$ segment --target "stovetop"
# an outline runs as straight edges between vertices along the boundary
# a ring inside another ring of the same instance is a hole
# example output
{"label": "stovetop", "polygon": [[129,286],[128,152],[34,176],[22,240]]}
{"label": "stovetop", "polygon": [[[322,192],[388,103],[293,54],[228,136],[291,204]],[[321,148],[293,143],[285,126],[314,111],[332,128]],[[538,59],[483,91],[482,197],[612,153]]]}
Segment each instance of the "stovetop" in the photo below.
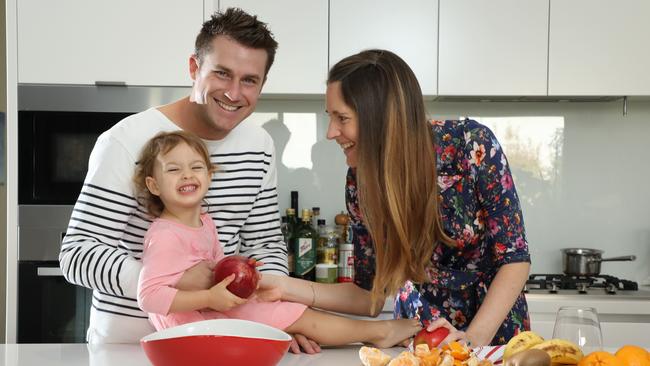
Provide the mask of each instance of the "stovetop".
{"label": "stovetop", "polygon": [[556,293],[595,294],[601,294],[616,295],[622,292],[627,293],[640,290],[636,282],[617,278],[613,276],[606,275],[590,276],[586,277],[578,276],[572,276],[561,274],[532,274],[526,282],[525,293]]}

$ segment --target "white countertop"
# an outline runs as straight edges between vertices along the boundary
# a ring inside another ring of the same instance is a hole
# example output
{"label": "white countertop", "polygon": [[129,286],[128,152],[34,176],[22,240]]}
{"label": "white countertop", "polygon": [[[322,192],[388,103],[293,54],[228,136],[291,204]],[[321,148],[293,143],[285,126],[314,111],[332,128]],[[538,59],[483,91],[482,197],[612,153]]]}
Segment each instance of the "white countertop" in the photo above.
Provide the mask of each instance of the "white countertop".
{"label": "white countertop", "polygon": [[[107,366],[144,366],[151,365],[140,346],[135,344],[90,345],[84,344],[0,344],[0,365],[13,366]],[[320,353],[315,355],[302,354],[298,355],[287,353],[278,365],[283,366],[356,366],[360,364],[358,353],[360,345],[351,345],[346,347],[326,348]],[[394,357],[406,349],[401,347],[382,350]],[[612,352],[616,348],[606,348],[605,350]]]}
{"label": "white countertop", "polygon": [[[151,365],[141,347],[135,344],[121,345],[53,344],[0,344],[0,365],[13,366],[113,366],[144,366]],[[361,364],[358,355],[359,345],[349,345],[351,346],[323,349],[322,353],[314,355],[302,354],[298,355],[287,353],[281,361],[278,366],[330,366],[334,365],[341,366],[351,365],[355,366]],[[394,356],[406,349],[398,347],[384,350],[388,354]]]}

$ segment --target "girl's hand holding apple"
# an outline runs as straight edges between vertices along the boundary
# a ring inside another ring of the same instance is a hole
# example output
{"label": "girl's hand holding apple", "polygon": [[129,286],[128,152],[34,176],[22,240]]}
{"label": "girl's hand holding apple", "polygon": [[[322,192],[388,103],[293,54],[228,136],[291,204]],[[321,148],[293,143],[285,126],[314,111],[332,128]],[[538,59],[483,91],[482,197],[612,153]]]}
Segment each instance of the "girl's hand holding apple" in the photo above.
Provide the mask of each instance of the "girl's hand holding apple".
{"label": "girl's hand holding apple", "polygon": [[236,277],[236,274],[231,274],[223,280],[205,292],[207,297],[206,303],[208,308],[221,312],[230,310],[235,307],[243,304],[247,302],[247,299],[238,297],[226,288],[232,284]]}

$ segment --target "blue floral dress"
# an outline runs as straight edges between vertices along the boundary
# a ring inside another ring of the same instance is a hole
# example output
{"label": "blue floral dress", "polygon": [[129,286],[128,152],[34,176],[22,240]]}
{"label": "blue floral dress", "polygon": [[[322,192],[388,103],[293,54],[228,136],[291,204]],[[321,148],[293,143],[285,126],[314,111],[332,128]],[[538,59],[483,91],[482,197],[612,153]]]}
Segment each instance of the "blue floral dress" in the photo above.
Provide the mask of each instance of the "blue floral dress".
{"label": "blue floral dress", "polygon": [[[500,267],[505,264],[519,262],[530,262],[521,209],[506,158],[498,141],[488,128],[472,120],[431,121],[436,138],[436,146],[440,208],[444,230],[458,245],[454,249],[442,244],[436,246],[431,259],[431,266],[427,269],[428,283],[416,284],[408,281],[395,298],[395,318],[410,318],[419,317],[424,326],[440,317],[446,317],[457,329],[466,330],[484,299],[491,283]],[[355,283],[365,289],[371,289],[375,268],[374,250],[371,237],[363,224],[358,202],[355,172],[351,168],[347,174],[346,203],[351,218],[352,238],[355,249]],[[503,344],[519,332],[530,329],[527,305],[522,291],[490,344]]]}

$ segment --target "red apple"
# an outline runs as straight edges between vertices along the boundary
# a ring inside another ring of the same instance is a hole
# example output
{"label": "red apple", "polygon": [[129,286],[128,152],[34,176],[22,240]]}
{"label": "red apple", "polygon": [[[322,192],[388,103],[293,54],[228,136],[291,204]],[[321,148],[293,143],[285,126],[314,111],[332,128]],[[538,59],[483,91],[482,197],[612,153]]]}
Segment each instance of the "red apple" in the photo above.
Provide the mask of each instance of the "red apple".
{"label": "red apple", "polygon": [[214,269],[214,277],[216,284],[222,281],[227,277],[234,273],[237,277],[226,287],[230,292],[239,297],[244,298],[250,297],[257,287],[259,278],[257,272],[255,259],[248,258],[243,256],[233,255],[224,258],[217,263]]}
{"label": "red apple", "polygon": [[449,329],[443,327],[439,327],[430,332],[426,328],[421,330],[414,338],[414,346],[421,344],[427,344],[431,350],[432,349],[438,346],[447,336],[450,332]]}

